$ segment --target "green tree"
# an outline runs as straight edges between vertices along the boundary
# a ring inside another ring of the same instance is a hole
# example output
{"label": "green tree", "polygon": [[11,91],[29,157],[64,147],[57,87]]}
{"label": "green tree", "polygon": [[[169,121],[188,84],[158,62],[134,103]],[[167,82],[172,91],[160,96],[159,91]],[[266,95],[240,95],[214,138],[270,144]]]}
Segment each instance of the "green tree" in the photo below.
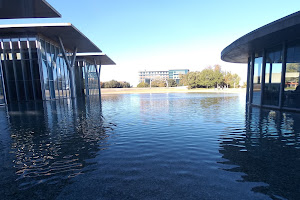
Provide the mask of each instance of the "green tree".
{"label": "green tree", "polygon": [[200,87],[199,86],[200,81],[199,78],[200,72],[190,72],[186,75],[188,75],[187,80],[187,84],[189,89],[196,88]]}
{"label": "green tree", "polygon": [[210,68],[205,68],[207,69],[202,70],[200,74],[200,86],[203,87],[209,88],[210,87],[214,86],[215,84],[214,70]]}
{"label": "green tree", "polygon": [[120,82],[121,87],[124,88],[130,88],[131,86],[129,85],[131,84],[125,81],[124,82]]}
{"label": "green tree", "polygon": [[223,82],[223,74],[221,70],[221,66],[219,65],[215,65],[214,67],[213,78],[214,86],[216,87],[222,84]]}
{"label": "green tree", "polygon": [[151,81],[151,87],[166,87],[166,82],[163,80],[158,78]]}
{"label": "green tree", "polygon": [[299,72],[300,70],[300,64],[298,63],[287,63],[286,66],[286,72]]}
{"label": "green tree", "polygon": [[225,72],[224,75],[224,82],[227,87],[228,88],[229,88],[229,84],[230,86],[232,80],[232,76],[231,72]]}
{"label": "green tree", "polygon": [[188,77],[189,73],[185,74],[181,74],[179,75],[180,79],[179,85],[182,86],[188,86]]}
{"label": "green tree", "polygon": [[149,84],[144,82],[141,82],[136,86],[140,88],[149,87]]}
{"label": "green tree", "polygon": [[173,79],[169,79],[167,80],[168,82],[168,86],[171,87],[176,87],[177,85],[175,80]]}
{"label": "green tree", "polygon": [[231,72],[226,72],[224,75],[224,83],[226,84],[227,88],[232,87],[230,88],[234,87],[234,88],[239,86],[239,83],[241,79],[238,75],[239,74],[231,74]]}
{"label": "green tree", "polygon": [[104,86],[105,84],[105,88],[120,88],[120,83],[119,82],[115,80],[110,80],[112,81],[105,82]]}
{"label": "green tree", "polygon": [[232,85],[234,88],[239,87],[240,80],[241,80],[239,76],[237,75],[239,74],[233,74],[232,79]]}
{"label": "green tree", "polygon": [[111,80],[111,81],[100,83],[102,88],[128,88],[132,87],[130,85],[130,83],[126,82],[119,82],[115,80]]}

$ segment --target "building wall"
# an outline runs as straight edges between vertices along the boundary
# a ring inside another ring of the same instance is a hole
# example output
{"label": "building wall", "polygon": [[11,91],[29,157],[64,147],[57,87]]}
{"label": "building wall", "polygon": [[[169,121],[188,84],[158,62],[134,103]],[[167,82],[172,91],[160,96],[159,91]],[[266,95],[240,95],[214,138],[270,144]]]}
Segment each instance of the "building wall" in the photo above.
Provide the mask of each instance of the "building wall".
{"label": "building wall", "polygon": [[7,103],[37,100],[47,100],[69,98],[71,97],[70,90],[70,74],[61,49],[56,43],[41,36],[26,36],[22,35],[17,37],[0,37],[0,56],[1,60],[0,64],[0,104],[4,104],[6,98]]}
{"label": "building wall", "polygon": [[166,80],[169,78],[169,72],[167,71],[140,71],[139,74],[139,82],[145,82],[149,84],[150,84],[150,78],[151,80],[155,79],[159,79]]}
{"label": "building wall", "polygon": [[188,73],[190,71],[187,69],[179,69],[177,70],[169,70],[169,79],[173,79],[175,80],[178,85],[180,81],[180,75],[183,75]]}
{"label": "building wall", "polygon": [[80,71],[82,72],[80,77],[76,77],[76,81],[77,80],[82,80],[80,84],[78,81],[76,82],[76,86],[77,88],[81,88],[81,95],[83,94],[87,96],[95,95],[99,95],[100,93],[100,83],[99,79],[100,67],[99,65],[95,65],[88,61],[84,59],[79,60],[81,61],[77,61],[77,65],[76,67],[79,71],[79,68],[81,68]]}
{"label": "building wall", "polygon": [[300,39],[280,44],[271,48],[266,48],[264,52],[252,52],[253,57],[249,58],[248,68],[247,103],[253,105],[273,108],[284,109],[300,110],[300,88],[299,84],[300,80]]}
{"label": "building wall", "polygon": [[[0,40],[1,68],[3,81],[1,83],[2,86],[1,91],[5,91],[6,93],[7,102],[25,101],[34,100],[41,100],[42,98],[40,76],[40,71],[38,57],[38,42],[36,37],[17,37],[9,38],[7,37],[3,38],[3,36]],[[4,101],[0,99],[0,104]],[[1,99],[4,97],[1,95]]]}
{"label": "building wall", "polygon": [[[38,100],[50,100],[71,98],[71,93],[72,87],[70,83],[71,76],[75,76],[75,96],[96,95],[100,95],[100,82],[99,75],[101,66],[92,64],[89,60],[83,59],[75,62],[75,66],[70,69],[68,67],[64,57],[63,50],[58,44],[41,35],[37,36],[23,36],[9,38],[8,37],[2,38],[0,36],[0,105],[7,103],[27,101]],[[67,57],[73,55],[71,51],[66,50]]]}
{"label": "building wall", "polygon": [[69,72],[67,68],[67,65],[63,57],[62,50],[59,46],[52,43],[48,40],[43,39],[39,39],[41,59],[41,64],[42,72],[41,74],[42,78],[42,82],[44,89],[45,100],[69,98],[71,96],[70,91],[70,83]]}
{"label": "building wall", "polygon": [[168,79],[172,79],[176,80],[177,84],[179,84],[180,76],[182,74],[186,74],[190,71],[187,69],[180,69],[178,70],[160,71],[140,71],[139,74],[139,82],[145,82],[149,84],[150,83],[150,79],[161,79],[165,81]]}

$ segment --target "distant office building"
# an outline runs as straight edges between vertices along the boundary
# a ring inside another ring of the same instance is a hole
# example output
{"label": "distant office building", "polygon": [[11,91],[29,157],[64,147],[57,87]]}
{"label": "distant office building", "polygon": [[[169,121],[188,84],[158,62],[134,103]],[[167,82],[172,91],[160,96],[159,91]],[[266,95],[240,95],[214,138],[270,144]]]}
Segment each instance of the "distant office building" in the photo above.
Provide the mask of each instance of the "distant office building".
{"label": "distant office building", "polygon": [[190,71],[187,69],[178,69],[176,70],[169,70],[169,79],[173,79],[175,80],[178,85],[180,80],[180,75],[183,75],[188,73]]}
{"label": "distant office building", "polygon": [[180,75],[182,74],[186,74],[190,71],[187,69],[178,69],[178,70],[160,71],[139,71],[139,82],[144,82],[150,84],[150,80],[159,79],[161,79],[165,81],[169,79],[174,79],[178,85],[180,80]]}
{"label": "distant office building", "polygon": [[150,80],[158,79],[167,80],[169,77],[169,71],[140,71],[139,74],[139,82],[144,82],[150,84]]}

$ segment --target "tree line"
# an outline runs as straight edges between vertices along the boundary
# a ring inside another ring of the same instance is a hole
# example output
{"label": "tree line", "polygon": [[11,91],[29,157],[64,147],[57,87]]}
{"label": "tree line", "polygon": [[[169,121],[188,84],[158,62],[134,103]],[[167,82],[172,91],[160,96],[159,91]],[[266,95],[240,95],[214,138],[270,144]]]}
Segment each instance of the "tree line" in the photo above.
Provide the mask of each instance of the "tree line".
{"label": "tree line", "polygon": [[[176,87],[177,85],[175,80],[173,79],[167,79],[166,81],[158,78],[157,78],[151,81],[151,87]],[[139,87],[150,87],[150,84],[149,84],[145,82],[141,82],[136,86]]]}
{"label": "tree line", "polygon": [[125,81],[119,81],[121,82],[114,80],[110,80],[112,81],[104,82],[100,82],[101,88],[129,88],[131,87],[130,83],[129,83]]}
{"label": "tree line", "polygon": [[220,65],[216,65],[213,67],[209,67],[202,70],[203,71],[190,72],[184,75],[181,75],[180,80],[180,85],[189,86],[187,87],[191,89],[194,88],[206,88],[219,87],[224,88],[222,87],[232,88],[239,87],[240,78],[237,74],[233,74],[230,72],[225,72],[221,70],[221,66]]}
{"label": "tree line", "polygon": [[[211,87],[218,88],[216,87],[222,88],[226,87],[227,88],[235,88],[240,86],[239,84],[241,79],[237,74],[233,74],[230,72],[226,72],[221,70],[221,66],[219,65],[214,65],[216,66],[206,68],[201,71],[191,72],[188,73],[183,75],[180,75],[180,81],[178,85],[177,85],[175,80],[171,79],[169,79],[166,81],[159,78],[157,78],[151,81],[151,87],[165,87],[188,86],[189,89],[196,88],[213,88]],[[150,87],[149,83],[142,82],[137,85],[137,87]]]}

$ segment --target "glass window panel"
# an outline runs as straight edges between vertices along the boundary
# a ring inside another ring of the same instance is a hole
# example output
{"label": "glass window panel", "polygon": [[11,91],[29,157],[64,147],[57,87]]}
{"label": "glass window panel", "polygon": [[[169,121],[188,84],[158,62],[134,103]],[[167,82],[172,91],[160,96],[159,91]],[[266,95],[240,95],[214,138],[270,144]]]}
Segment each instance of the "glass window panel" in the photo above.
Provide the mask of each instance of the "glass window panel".
{"label": "glass window panel", "polygon": [[11,93],[9,101],[12,102],[14,102],[18,100],[17,97],[17,93],[15,81],[7,81],[6,83],[8,84],[8,88],[10,88],[10,95]]}
{"label": "glass window panel", "polygon": [[59,96],[62,97],[63,97],[63,91],[62,82],[60,81],[58,82]]}
{"label": "glass window panel", "polygon": [[50,97],[51,99],[55,99],[55,94],[54,81],[51,81],[49,82],[50,86],[49,90],[50,88]]}
{"label": "glass window panel", "polygon": [[45,95],[47,100],[48,100],[51,98],[50,94],[51,96],[50,91],[50,87],[48,79],[47,81],[46,79],[44,83],[45,89]]}
{"label": "glass window panel", "polygon": [[50,49],[50,45],[47,41],[46,43],[46,58],[47,60],[46,64],[48,65],[46,65],[48,69],[48,76],[49,80],[51,80],[52,82],[53,78],[53,70],[51,64],[51,58]]}
{"label": "glass window panel", "polygon": [[33,100],[34,99],[33,90],[32,81],[27,80],[26,83],[27,90],[28,100]]}
{"label": "glass window panel", "polygon": [[28,60],[23,60],[21,61],[23,66],[24,72],[23,70],[25,80],[31,80],[32,76],[31,76],[30,61]]}
{"label": "glass window panel", "polygon": [[246,102],[249,103],[250,95],[250,79],[251,69],[250,71],[251,67],[252,63],[251,64],[252,60],[251,62],[251,57],[249,57],[248,60],[247,76],[247,89],[246,96],[247,94],[246,98]]}
{"label": "glass window panel", "polygon": [[62,81],[65,81],[66,74],[65,73],[65,65],[64,60],[61,56],[60,58],[60,67],[62,79]]}
{"label": "glass window panel", "polygon": [[15,50],[19,49],[19,45],[18,41],[11,42],[12,45],[11,45],[14,50]]}
{"label": "glass window panel", "polygon": [[53,45],[51,45],[51,59],[53,71],[53,79],[56,83],[57,81],[57,77],[58,79],[57,74],[57,65],[56,60],[57,54]]}
{"label": "glass window panel", "polygon": [[31,48],[31,57],[32,59],[36,59],[37,61],[38,57],[38,54],[37,49],[33,48]]}
{"label": "glass window panel", "polygon": [[40,40],[41,46],[41,51],[42,59],[45,60],[46,60],[46,50],[45,41],[44,40]]}
{"label": "glass window panel", "polygon": [[[32,61],[33,75],[33,79],[40,79],[40,72],[38,60],[32,60],[31,63]],[[29,66],[30,64],[30,62],[26,62],[28,63]],[[47,74],[46,75],[47,77]]]}
{"label": "glass window panel", "polygon": [[19,100],[22,101],[26,100],[25,93],[24,82],[22,81],[17,81],[18,87],[19,96]]}
{"label": "glass window panel", "polygon": [[36,80],[34,81],[35,85],[35,91],[37,99],[42,99],[42,93],[41,84],[40,80]]}
{"label": "glass window panel", "polygon": [[[1,68],[0,69],[0,104],[4,104],[5,103],[4,92],[3,88],[2,79]],[[1,67],[1,63],[0,66]]]}
{"label": "glass window panel", "polygon": [[268,105],[279,106],[280,85],[281,81],[282,63],[282,50],[281,46],[276,49],[267,52],[266,55],[266,62],[265,77],[265,81],[264,94],[263,103],[264,105]]}
{"label": "glass window panel", "polygon": [[23,72],[22,67],[21,60],[16,60],[14,61],[15,65],[16,75],[17,75],[16,80],[17,80],[23,81]]}
{"label": "glass window panel", "polygon": [[6,63],[5,68],[6,73],[7,71],[8,76],[8,80],[15,80],[14,72],[13,67],[13,61],[9,60],[5,60],[7,61],[3,61]]}
{"label": "glass window panel", "polygon": [[260,58],[255,58],[254,67],[253,85],[253,96],[252,103],[256,105],[260,105],[261,101],[261,84],[262,66],[262,57],[258,57]]}
{"label": "glass window panel", "polygon": [[285,80],[284,97],[283,107],[296,108],[300,108],[300,88],[299,84],[300,74],[300,42],[296,43],[288,46],[287,51],[287,60],[286,67]]}
{"label": "glass window panel", "polygon": [[[48,75],[47,64],[45,60],[42,60],[42,66],[43,72],[43,76],[45,80],[48,79]],[[34,71],[36,70],[35,68]]]}
{"label": "glass window panel", "polygon": [[4,41],[3,44],[3,48],[6,50],[10,50],[11,48],[10,47],[10,43],[9,42],[5,42],[5,40],[2,41]]}
{"label": "glass window panel", "polygon": [[30,48],[33,49],[37,48],[37,45],[35,44],[37,44],[35,40],[34,41],[30,41],[29,44]]}

